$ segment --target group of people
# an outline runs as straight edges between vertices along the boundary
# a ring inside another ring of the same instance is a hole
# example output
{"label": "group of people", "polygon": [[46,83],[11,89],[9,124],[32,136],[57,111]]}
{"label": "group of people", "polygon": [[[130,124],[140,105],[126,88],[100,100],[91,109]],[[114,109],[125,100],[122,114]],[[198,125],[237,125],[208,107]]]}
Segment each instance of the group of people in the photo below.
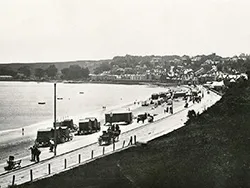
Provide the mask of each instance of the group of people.
{"label": "group of people", "polygon": [[39,162],[40,161],[40,157],[39,157],[41,153],[41,152],[36,144],[29,148],[31,151],[31,161]]}
{"label": "group of people", "polygon": [[173,105],[169,106],[168,104],[165,110],[164,108],[164,113],[168,113],[173,114]]}
{"label": "group of people", "polygon": [[[40,160],[41,149],[40,151],[38,147],[38,146],[36,143],[28,149],[32,150],[31,151],[31,161],[39,162]],[[55,148],[55,144],[53,140],[51,140],[49,141],[50,149],[49,147],[50,152],[53,152],[54,148]]]}
{"label": "group of people", "polygon": [[116,124],[112,124],[108,129],[108,132],[120,131],[120,128],[118,124],[114,125]]}

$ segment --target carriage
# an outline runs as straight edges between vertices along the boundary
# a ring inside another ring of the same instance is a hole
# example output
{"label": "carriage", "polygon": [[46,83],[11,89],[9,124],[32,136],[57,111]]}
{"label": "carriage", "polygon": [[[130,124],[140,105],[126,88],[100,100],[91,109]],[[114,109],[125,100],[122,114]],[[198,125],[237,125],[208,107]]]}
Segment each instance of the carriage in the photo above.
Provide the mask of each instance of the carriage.
{"label": "carriage", "polygon": [[9,156],[9,160],[7,160],[7,163],[9,165],[4,167],[4,168],[7,172],[7,170],[11,170],[21,168],[21,160],[14,160],[14,156]]}
{"label": "carriage", "polygon": [[103,133],[98,139],[99,144],[100,146],[103,145],[110,145],[110,144],[115,142],[119,140],[119,136],[121,132],[121,130],[110,130],[106,131],[103,131]]}

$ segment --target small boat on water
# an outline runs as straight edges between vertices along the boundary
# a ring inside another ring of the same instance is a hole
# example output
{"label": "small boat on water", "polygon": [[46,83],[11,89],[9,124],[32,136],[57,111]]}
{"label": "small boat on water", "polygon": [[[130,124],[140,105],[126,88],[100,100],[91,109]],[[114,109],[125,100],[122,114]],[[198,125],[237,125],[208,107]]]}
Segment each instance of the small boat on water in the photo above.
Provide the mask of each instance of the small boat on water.
{"label": "small boat on water", "polygon": [[39,105],[43,105],[47,103],[44,101],[39,101],[38,103]]}
{"label": "small boat on water", "polygon": [[79,92],[79,94],[84,94],[84,92]]}
{"label": "small boat on water", "polygon": [[63,100],[63,98],[62,97],[58,97],[57,100]]}

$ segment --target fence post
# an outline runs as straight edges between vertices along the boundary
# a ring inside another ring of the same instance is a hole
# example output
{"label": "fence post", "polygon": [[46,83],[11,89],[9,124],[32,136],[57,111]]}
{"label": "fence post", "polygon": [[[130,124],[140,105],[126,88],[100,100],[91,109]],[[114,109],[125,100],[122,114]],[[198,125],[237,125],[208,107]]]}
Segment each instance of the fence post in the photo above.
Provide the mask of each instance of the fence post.
{"label": "fence post", "polygon": [[125,139],[123,142],[122,148],[124,148],[125,144]]}
{"label": "fence post", "polygon": [[64,167],[66,170],[67,166],[67,160],[65,158],[64,163]]}
{"label": "fence post", "polygon": [[93,159],[94,151],[92,149],[91,154],[91,159]]}
{"label": "fence post", "polygon": [[136,135],[134,135],[134,143],[136,146]]}
{"label": "fence post", "polygon": [[13,175],[12,184],[13,187],[15,184],[15,175]]}
{"label": "fence post", "polygon": [[78,161],[80,165],[81,162],[81,154],[78,155]]}
{"label": "fence post", "polygon": [[128,146],[132,144],[133,137],[131,135],[130,140],[128,144]]}
{"label": "fence post", "polygon": [[31,168],[30,170],[30,180],[32,183],[33,179],[33,173]]}
{"label": "fence post", "polygon": [[48,174],[51,174],[51,164],[48,164]]}
{"label": "fence post", "polygon": [[105,153],[105,147],[103,147],[103,156]]}
{"label": "fence post", "polygon": [[113,144],[113,151],[115,151],[115,141]]}

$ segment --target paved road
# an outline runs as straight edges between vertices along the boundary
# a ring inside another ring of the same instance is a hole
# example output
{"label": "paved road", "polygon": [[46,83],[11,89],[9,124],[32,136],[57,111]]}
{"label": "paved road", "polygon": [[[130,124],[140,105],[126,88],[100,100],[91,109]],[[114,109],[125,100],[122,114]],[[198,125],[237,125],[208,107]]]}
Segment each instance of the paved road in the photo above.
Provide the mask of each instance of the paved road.
{"label": "paved road", "polygon": [[[35,164],[29,165],[18,170],[3,174],[0,175],[0,182],[1,188],[8,187],[6,186],[11,185],[12,181],[13,175],[15,175],[15,184],[19,184],[30,181],[30,171],[32,169],[33,179],[38,179],[43,178],[48,176],[48,166],[50,163],[51,169],[51,175],[61,172],[65,170],[65,158],[66,160],[66,170],[80,164],[79,163],[79,153],[80,155],[80,163],[82,164],[90,161],[92,150],[94,158],[103,155],[103,147],[99,146],[96,142],[98,135],[95,134],[87,136],[85,142],[85,146],[79,147],[79,143],[82,140],[75,140],[72,145],[72,142],[66,143],[61,148],[58,148],[58,156],[50,159],[45,160]],[[142,142],[146,142],[160,136],[168,133],[183,126],[185,121],[187,120],[187,114],[188,110],[193,109],[200,112],[212,105],[221,98],[219,96],[211,92],[209,94],[205,94],[204,98],[203,98],[201,103],[191,105],[188,109],[184,109],[182,105],[175,108],[176,113],[172,115],[167,115],[162,114],[157,116],[157,120],[153,123],[145,125],[135,127],[131,130],[128,130],[122,134],[119,141],[115,145],[115,150],[123,148],[123,143],[125,140],[125,146],[127,146],[131,136],[136,135],[137,141]],[[105,154],[112,153],[113,149],[113,145],[105,146]],[[47,154],[47,158],[53,157],[53,153],[43,152]],[[76,150],[67,153],[63,153],[68,149],[73,149],[72,148]]]}

